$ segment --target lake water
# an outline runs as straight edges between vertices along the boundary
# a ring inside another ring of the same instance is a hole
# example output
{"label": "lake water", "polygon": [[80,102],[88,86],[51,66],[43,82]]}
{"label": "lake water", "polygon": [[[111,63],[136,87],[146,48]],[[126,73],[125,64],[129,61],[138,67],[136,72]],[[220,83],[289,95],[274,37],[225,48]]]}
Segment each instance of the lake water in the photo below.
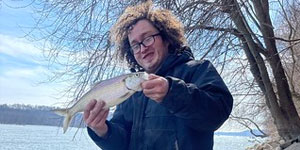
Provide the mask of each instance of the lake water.
{"label": "lake water", "polygon": [[[0,124],[0,150],[100,150],[93,142],[89,137],[85,129],[69,128],[66,134],[62,134],[62,129],[58,127],[48,126],[19,125],[8,125]],[[214,150],[244,150],[248,146],[254,145],[249,141],[249,137],[235,136],[219,136],[215,136],[215,141]]]}

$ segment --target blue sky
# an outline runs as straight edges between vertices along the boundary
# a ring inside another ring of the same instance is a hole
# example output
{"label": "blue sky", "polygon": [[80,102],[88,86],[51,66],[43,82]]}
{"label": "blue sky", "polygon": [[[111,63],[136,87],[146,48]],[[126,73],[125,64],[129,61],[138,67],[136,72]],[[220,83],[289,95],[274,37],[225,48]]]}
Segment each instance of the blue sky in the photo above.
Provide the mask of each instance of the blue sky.
{"label": "blue sky", "polygon": [[27,1],[4,1],[2,4],[0,0],[1,7],[0,8],[0,83],[0,104],[14,104],[16,103],[21,104],[44,105],[52,106],[58,103],[67,101],[63,99],[58,99],[53,96],[58,94],[58,90],[64,86],[56,83],[40,83],[46,80],[49,73],[47,67],[47,62],[43,61],[42,51],[35,46],[38,43],[31,42],[24,38],[25,32],[29,30],[34,24],[32,17],[31,18],[32,13],[30,7],[16,9],[8,6],[13,6],[20,7],[26,5]]}

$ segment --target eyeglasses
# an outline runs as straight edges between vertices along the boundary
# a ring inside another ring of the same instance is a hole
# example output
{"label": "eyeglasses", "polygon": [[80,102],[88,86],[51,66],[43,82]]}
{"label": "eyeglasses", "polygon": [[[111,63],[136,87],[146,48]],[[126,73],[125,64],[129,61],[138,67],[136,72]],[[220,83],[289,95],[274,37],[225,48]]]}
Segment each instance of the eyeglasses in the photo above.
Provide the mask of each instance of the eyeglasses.
{"label": "eyeglasses", "polygon": [[135,54],[139,53],[141,49],[141,45],[144,45],[142,46],[147,47],[151,45],[155,42],[155,38],[153,37],[160,35],[160,33],[156,33],[158,34],[154,34],[149,36],[142,40],[142,42],[137,43],[131,46],[131,51],[134,55]]}

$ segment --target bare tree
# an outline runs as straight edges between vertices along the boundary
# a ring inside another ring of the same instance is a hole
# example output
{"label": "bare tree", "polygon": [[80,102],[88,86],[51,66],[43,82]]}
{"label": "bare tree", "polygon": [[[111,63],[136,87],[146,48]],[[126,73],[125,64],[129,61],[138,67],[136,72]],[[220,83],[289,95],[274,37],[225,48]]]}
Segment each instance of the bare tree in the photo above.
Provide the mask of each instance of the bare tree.
{"label": "bare tree", "polygon": [[[158,1],[153,1],[156,6],[170,9],[183,21],[189,43],[198,59],[208,58],[216,65],[228,84],[237,101],[235,109],[243,111],[243,115],[251,116],[254,121],[256,116],[263,116],[268,110],[273,118],[279,134],[285,139],[290,139],[300,134],[300,119],[294,104],[292,94],[294,81],[289,82],[282,61],[277,45],[279,40],[290,44],[286,47],[290,49],[298,44],[300,40],[291,38],[280,38],[275,36],[270,7],[283,13],[286,7],[280,7],[283,1],[253,0],[171,0]],[[37,13],[36,25],[29,35],[34,39],[42,40],[45,44],[45,55],[51,64],[59,65],[55,68],[64,68],[64,72],[55,72],[54,79],[69,80],[73,83],[67,91],[75,94],[71,97],[79,97],[87,87],[96,81],[125,71],[125,67],[119,64],[125,61],[116,61],[114,47],[109,40],[109,29],[126,7],[141,2],[136,0],[117,1],[113,0],[87,1],[55,0],[51,1],[45,0],[33,4]],[[250,118],[233,115],[237,118]]]}
{"label": "bare tree", "polygon": [[[239,3],[233,0],[225,0],[220,3],[224,6],[222,11],[229,14],[237,29],[240,33],[240,38],[244,46],[244,51],[246,54],[249,62],[253,69],[251,71],[254,76],[256,81],[263,92],[265,96],[266,103],[271,113],[278,131],[279,135],[285,139],[289,139],[298,136],[300,133],[300,120],[293,101],[292,98],[290,88],[281,61],[276,45],[276,40],[272,23],[269,12],[269,3],[267,0],[257,1],[251,1],[252,3],[248,5],[249,7],[253,6],[252,13],[247,14],[253,16],[253,20],[259,29],[259,34],[255,33],[251,28],[245,16],[241,10],[242,6],[247,3]],[[270,71],[268,71],[266,64],[264,61],[263,56],[270,66]],[[275,84],[273,87],[271,77],[273,75]]]}
{"label": "bare tree", "polygon": [[282,25],[277,29],[278,36],[288,40],[288,42],[280,42],[279,45],[280,45],[282,50],[280,50],[283,54],[283,59],[284,66],[286,70],[289,83],[291,85],[291,89],[292,95],[296,103],[300,103],[300,85],[298,81],[299,81],[300,77],[300,44],[299,46],[300,40],[299,42],[300,36],[300,16],[298,15],[300,12],[300,2],[294,1],[292,2],[279,5],[282,7],[286,7],[285,11],[282,12],[282,16],[284,16]]}

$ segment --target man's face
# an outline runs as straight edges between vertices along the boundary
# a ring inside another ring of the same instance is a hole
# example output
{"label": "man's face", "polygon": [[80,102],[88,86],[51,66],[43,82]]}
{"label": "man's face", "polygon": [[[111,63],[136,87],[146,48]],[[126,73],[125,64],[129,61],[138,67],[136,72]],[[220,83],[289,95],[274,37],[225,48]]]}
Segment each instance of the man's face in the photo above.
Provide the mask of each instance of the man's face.
{"label": "man's face", "polygon": [[[160,35],[154,36],[151,35],[155,35],[160,32],[147,20],[139,20],[133,27],[128,35],[129,42],[131,46],[133,46],[137,44],[141,45],[140,46],[140,50],[135,52],[133,54],[138,64],[144,68],[148,73],[154,73],[158,68],[168,54],[168,47],[169,43],[163,41],[161,36]],[[154,40],[153,44],[146,46],[142,45],[144,44],[146,45],[147,41],[151,40],[153,36]],[[142,44],[138,44],[140,43],[141,42],[145,42]]]}

